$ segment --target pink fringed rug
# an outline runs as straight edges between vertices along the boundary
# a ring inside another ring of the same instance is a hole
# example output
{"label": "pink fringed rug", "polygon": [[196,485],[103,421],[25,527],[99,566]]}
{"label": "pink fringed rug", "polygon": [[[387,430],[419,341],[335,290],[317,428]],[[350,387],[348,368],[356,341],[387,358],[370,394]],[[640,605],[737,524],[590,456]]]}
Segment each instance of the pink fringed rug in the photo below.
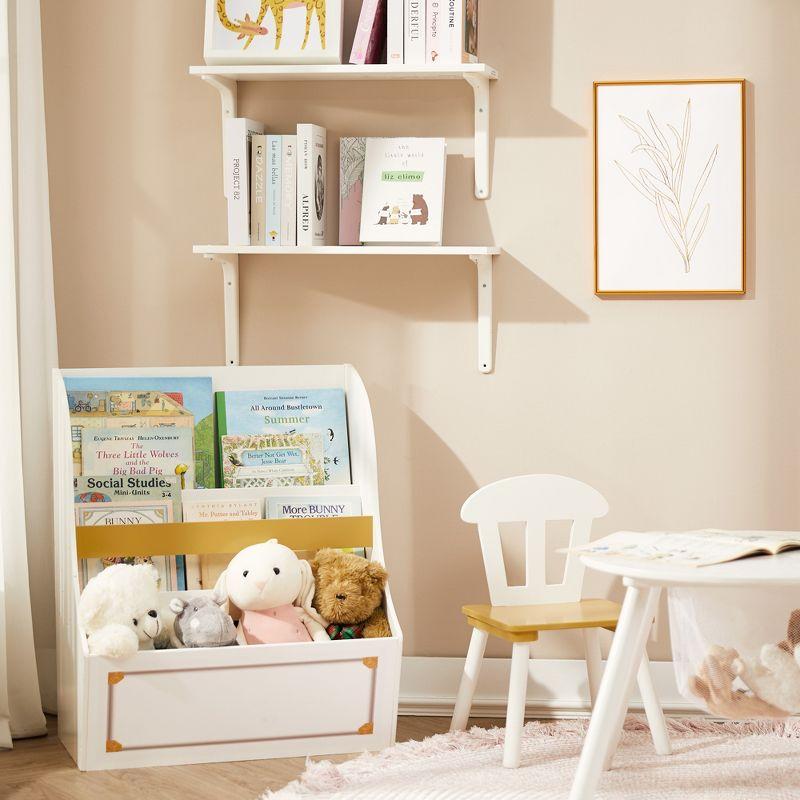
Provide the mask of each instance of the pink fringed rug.
{"label": "pink fringed rug", "polygon": [[[304,775],[278,792],[265,794],[262,800],[290,800],[294,798],[379,800],[386,798],[493,800],[558,800],[567,797],[574,776],[587,724],[584,720],[526,723],[522,749],[522,766],[516,771],[501,767],[504,730],[475,728],[470,731],[437,735],[420,742],[401,743],[376,754],[365,754],[337,766],[327,761],[308,762]],[[629,717],[612,771],[603,774],[596,798],[602,800],[799,800],[800,796],[800,721],[715,723],[702,718],[669,719],[674,755],[667,757],[655,756],[646,724],[639,717]]]}

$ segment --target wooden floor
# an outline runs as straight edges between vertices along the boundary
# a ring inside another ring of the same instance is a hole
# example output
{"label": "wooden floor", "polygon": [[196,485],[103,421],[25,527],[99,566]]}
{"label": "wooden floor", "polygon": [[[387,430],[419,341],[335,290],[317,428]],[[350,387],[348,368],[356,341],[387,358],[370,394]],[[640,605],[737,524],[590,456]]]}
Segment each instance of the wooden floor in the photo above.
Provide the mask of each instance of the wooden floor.
{"label": "wooden floor", "polygon": [[[57,738],[55,718],[48,718],[48,736],[16,741],[12,751],[0,751],[0,800],[140,800],[254,800],[267,789],[276,789],[299,776],[303,771],[305,758],[294,758],[215,764],[120,770],[100,772],[79,772]],[[446,731],[449,726],[449,718],[400,716],[398,722],[398,741],[417,740]],[[504,724],[503,720],[480,719],[470,722],[487,727]],[[328,760],[342,762],[353,756],[325,756]]]}

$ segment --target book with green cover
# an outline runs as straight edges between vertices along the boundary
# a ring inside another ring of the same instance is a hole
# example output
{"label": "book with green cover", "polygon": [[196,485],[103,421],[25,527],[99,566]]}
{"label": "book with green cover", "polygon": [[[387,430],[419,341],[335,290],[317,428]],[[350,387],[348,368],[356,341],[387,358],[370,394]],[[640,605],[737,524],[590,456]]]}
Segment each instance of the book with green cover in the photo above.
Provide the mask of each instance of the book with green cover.
{"label": "book with green cover", "polygon": [[[302,481],[301,485],[351,483],[346,404],[344,390],[335,388],[319,389],[273,389],[253,391],[216,392],[217,429],[220,453],[220,479],[224,485],[234,485],[234,468],[271,468],[275,477],[279,477],[279,471],[273,468],[282,466],[291,467],[298,478],[303,471],[310,479]],[[287,439],[254,440],[249,444],[234,440],[229,437],[268,437],[287,437]],[[272,483],[268,485],[297,485],[299,481]],[[246,485],[237,474],[235,485]],[[275,449],[282,447],[292,450],[282,454]],[[321,454],[319,474],[315,464]]]}

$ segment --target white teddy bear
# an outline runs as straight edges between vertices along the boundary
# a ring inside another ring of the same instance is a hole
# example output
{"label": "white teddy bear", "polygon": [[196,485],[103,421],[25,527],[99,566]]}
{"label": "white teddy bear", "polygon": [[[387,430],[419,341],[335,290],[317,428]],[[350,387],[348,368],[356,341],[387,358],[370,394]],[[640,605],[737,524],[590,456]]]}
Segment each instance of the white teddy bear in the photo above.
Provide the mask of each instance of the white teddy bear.
{"label": "white teddy bear", "polygon": [[152,564],[115,564],[108,567],[90,580],[82,592],[78,606],[79,625],[87,636],[90,654],[118,658],[130,656],[138,650],[152,650],[156,639],[164,630],[164,623],[159,612],[158,572]]}
{"label": "white teddy bear", "polygon": [[734,661],[732,665],[735,672],[755,695],[768,703],[791,714],[800,713],[800,644],[796,645],[792,654],[778,645],[768,644],[762,647],[760,655],[760,663],[740,658]]}

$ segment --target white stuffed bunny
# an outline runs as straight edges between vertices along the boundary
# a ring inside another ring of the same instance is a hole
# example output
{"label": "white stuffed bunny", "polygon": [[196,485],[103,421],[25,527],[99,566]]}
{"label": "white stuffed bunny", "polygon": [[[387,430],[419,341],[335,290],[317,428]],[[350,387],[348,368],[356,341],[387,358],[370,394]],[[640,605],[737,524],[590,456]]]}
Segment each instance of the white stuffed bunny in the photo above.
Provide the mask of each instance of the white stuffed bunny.
{"label": "white stuffed bunny", "polygon": [[79,625],[88,638],[89,654],[117,658],[127,657],[139,650],[152,650],[156,639],[163,631],[163,624],[159,611],[158,572],[152,564],[113,564],[89,580],[81,595],[78,607]]}
{"label": "white stuffed bunny", "polygon": [[760,655],[760,663],[740,658],[734,661],[732,665],[735,672],[755,695],[770,704],[791,714],[800,713],[800,644],[796,645],[792,654],[778,645],[767,644],[762,647]]}
{"label": "white stuffed bunny", "polygon": [[327,641],[329,637],[326,632],[327,622],[313,609],[314,581],[309,562],[298,559],[293,551],[273,540],[243,548],[232,560],[217,582],[214,592],[228,602],[228,611],[234,619],[240,619],[237,635],[238,644],[254,644],[311,641]]}

